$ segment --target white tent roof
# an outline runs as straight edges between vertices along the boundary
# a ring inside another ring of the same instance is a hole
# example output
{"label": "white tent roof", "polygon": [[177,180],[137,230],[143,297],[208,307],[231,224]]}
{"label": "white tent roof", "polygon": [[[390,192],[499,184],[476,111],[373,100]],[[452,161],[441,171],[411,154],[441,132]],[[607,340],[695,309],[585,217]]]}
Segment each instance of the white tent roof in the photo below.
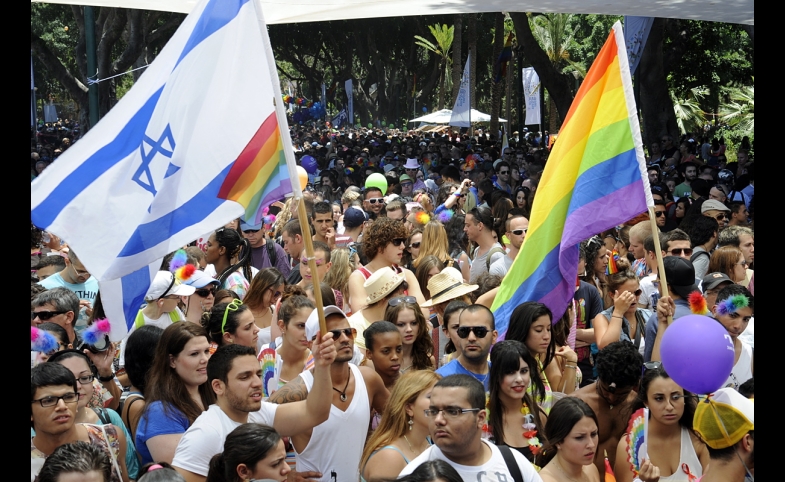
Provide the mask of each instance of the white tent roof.
{"label": "white tent roof", "polygon": [[[419,122],[437,124],[449,124],[453,110],[447,109],[443,109],[418,118],[412,119],[408,122]],[[480,112],[475,109],[471,109],[471,119],[472,123],[478,122],[479,123],[486,123],[491,121],[491,115]],[[500,122],[506,123],[508,121],[499,117]]]}
{"label": "white tent roof", "polygon": [[[631,2],[627,0],[558,0],[546,3],[535,0],[485,0],[481,2],[471,2],[464,0],[302,0],[287,2],[279,0],[261,0],[266,23],[271,24],[404,16],[491,12],[555,12],[593,14],[628,15],[679,18],[749,24],[754,24],[754,0],[739,0],[720,2],[713,0],[661,0],[645,2]],[[119,7],[189,13],[199,0],[49,0],[44,3],[53,3]]]}

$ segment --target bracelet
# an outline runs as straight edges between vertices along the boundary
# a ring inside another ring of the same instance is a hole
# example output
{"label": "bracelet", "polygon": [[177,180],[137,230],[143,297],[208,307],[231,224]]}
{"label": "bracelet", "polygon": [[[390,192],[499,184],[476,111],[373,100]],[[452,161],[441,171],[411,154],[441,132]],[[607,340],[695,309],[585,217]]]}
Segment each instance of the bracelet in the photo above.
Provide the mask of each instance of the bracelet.
{"label": "bracelet", "polygon": [[575,365],[569,365],[565,364],[565,368],[568,368],[577,369],[577,366]]}
{"label": "bracelet", "polygon": [[611,318],[616,318],[623,319],[623,317],[619,315],[612,315]]}
{"label": "bracelet", "polygon": [[99,375],[98,377],[97,377],[100,382],[109,382],[113,380],[114,380],[115,374],[116,373],[112,373],[110,376],[104,377]]}

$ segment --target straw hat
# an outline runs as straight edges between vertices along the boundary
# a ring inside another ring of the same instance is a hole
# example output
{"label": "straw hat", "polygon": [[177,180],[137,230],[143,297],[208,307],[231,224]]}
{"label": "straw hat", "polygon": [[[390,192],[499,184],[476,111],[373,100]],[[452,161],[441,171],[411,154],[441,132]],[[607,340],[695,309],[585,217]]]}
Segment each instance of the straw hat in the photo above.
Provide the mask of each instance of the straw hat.
{"label": "straw hat", "polygon": [[377,270],[365,281],[364,285],[367,295],[366,303],[370,305],[382,299],[396,289],[405,279],[404,274],[398,274],[390,267],[386,266]]}
{"label": "straw hat", "polygon": [[453,267],[446,267],[439,273],[433,276],[428,282],[427,287],[433,297],[420,306],[429,307],[460,297],[477,289],[479,285],[473,285],[464,283],[462,275],[460,271]]}

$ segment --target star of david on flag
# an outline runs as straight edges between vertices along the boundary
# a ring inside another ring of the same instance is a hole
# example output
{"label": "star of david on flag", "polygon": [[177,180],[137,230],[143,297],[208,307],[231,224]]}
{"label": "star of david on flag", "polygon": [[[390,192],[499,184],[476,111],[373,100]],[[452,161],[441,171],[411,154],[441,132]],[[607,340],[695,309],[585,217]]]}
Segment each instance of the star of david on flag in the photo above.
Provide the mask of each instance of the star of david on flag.
{"label": "star of david on flag", "polygon": [[91,274],[98,279],[104,308],[112,325],[111,339],[120,340],[133,322],[163,256],[238,217],[257,219],[266,205],[293,193],[291,179],[298,179],[284,112],[274,101],[281,98],[278,77],[259,0],[202,0],[130,91],[83,139],[76,143],[31,184],[31,216],[34,224],[65,239]]}

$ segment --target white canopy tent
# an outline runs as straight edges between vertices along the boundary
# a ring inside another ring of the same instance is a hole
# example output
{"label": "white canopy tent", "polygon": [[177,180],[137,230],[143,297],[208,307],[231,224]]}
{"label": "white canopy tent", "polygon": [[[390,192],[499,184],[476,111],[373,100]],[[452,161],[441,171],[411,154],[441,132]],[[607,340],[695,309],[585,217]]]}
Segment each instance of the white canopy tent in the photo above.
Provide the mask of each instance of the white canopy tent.
{"label": "white canopy tent", "polygon": [[[443,109],[418,118],[409,120],[409,122],[420,122],[434,124],[449,124],[452,113],[452,109]],[[471,109],[471,119],[472,123],[486,123],[491,121],[491,115],[480,112],[475,109]],[[499,117],[499,122],[505,123],[508,121]]]}
{"label": "white canopy tent", "polygon": [[[266,24],[276,24],[368,18],[491,12],[553,12],[664,17],[737,23],[754,25],[754,0],[739,0],[720,2],[713,0],[661,0],[645,2],[631,2],[627,0],[558,0],[551,2],[543,2],[535,0],[486,0],[482,2],[473,2],[462,0],[301,0],[294,2],[286,2],[278,0],[262,0]],[[42,3],[51,3],[105,6],[189,13],[199,0],[48,0]]]}

